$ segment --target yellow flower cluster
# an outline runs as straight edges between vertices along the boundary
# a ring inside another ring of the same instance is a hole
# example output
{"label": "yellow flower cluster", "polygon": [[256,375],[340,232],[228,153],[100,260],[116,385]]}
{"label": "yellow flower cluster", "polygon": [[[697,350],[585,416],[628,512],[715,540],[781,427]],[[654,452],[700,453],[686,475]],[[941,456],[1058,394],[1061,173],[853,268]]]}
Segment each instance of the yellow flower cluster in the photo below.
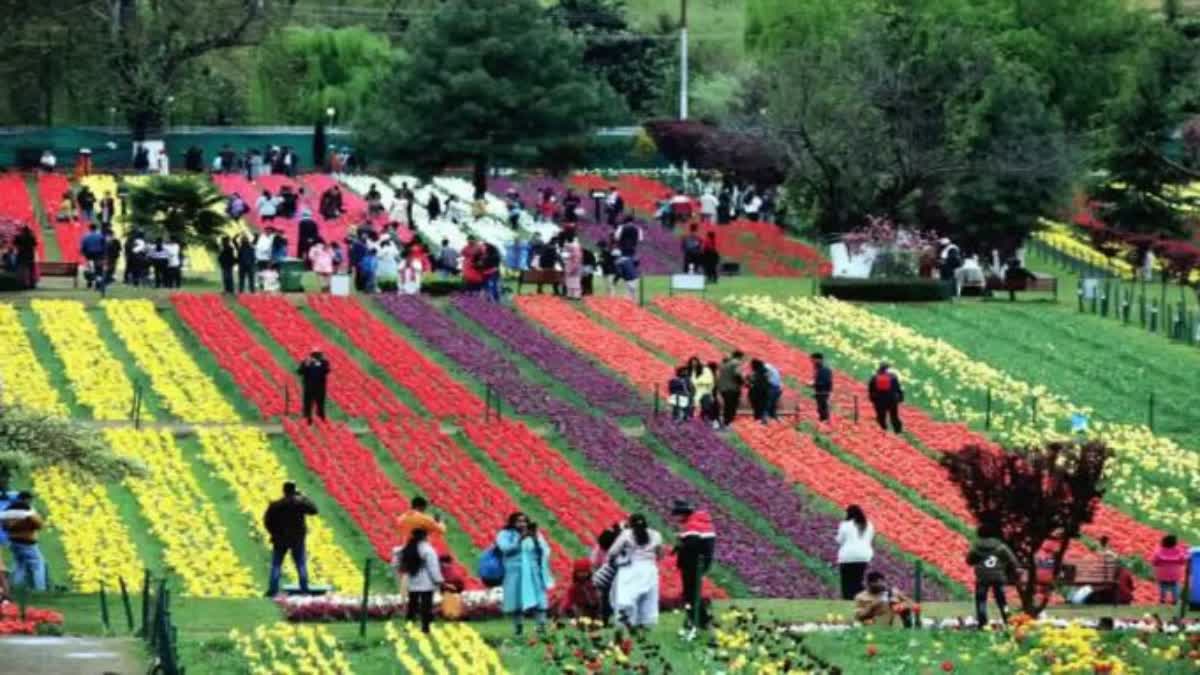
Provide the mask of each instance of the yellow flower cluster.
{"label": "yellow flower cluster", "polygon": [[[1043,219],[1039,220],[1043,228],[1032,235],[1035,239],[1060,252],[1121,278],[1133,279],[1140,271],[1120,255],[1109,257],[1094,248],[1091,243],[1081,238],[1071,226],[1060,222]],[[1156,258],[1153,263],[1153,268],[1160,273],[1163,268],[1162,259]],[[1191,278],[1193,282],[1200,280],[1200,273],[1193,272]],[[1129,246],[1122,246],[1122,253],[1129,251]]]}
{"label": "yellow flower cluster", "polygon": [[133,388],[120,363],[110,355],[108,349],[82,303],[65,300],[33,300],[30,305],[40,321],[41,330],[49,339],[63,364],[75,399],[81,404],[91,409],[94,418],[100,420],[129,420],[132,412]]}
{"label": "yellow flower cluster", "polygon": [[[287,477],[264,434],[256,429],[238,425],[239,417],[212,380],[197,366],[169,325],[159,315],[151,302],[143,300],[105,300],[102,305],[115,330],[134,357],[139,369],[149,374],[154,391],[173,412],[185,421],[230,423],[235,426],[201,430],[198,435],[203,449],[201,457],[235,493],[239,508],[249,520],[251,531],[264,543],[270,540],[261,521],[262,513]],[[346,553],[334,543],[332,531],[319,519],[310,519],[306,546],[309,570],[314,583],[327,583],[344,590],[362,587],[361,573]]]}
{"label": "yellow flower cluster", "polygon": [[149,375],[153,390],[170,410],[179,418],[189,422],[236,422],[239,418],[231,405],[184,349],[169,325],[158,315],[153,303],[148,300],[104,300],[101,304],[115,331],[134,357],[139,369]]}
{"label": "yellow flower cluster", "polygon": [[147,467],[148,477],[129,478],[125,481],[137,500],[155,535],[164,545],[164,560],[169,567],[182,578],[186,595],[200,597],[255,597],[256,591],[251,572],[238,558],[229,542],[226,531],[211,501],[203,493],[171,433],[126,428],[106,430],[105,436],[115,452],[141,461]]}
{"label": "yellow flower cluster", "polygon": [[228,634],[245,660],[248,672],[252,675],[350,675],[352,669],[337,640],[324,625],[297,625],[280,622],[271,626],[259,626],[252,633],[246,634],[235,629]]}
{"label": "yellow flower cluster", "polygon": [[434,624],[429,635],[422,633],[415,624],[410,623],[399,629],[391,622],[385,626],[386,639],[393,645],[397,659],[402,667],[402,672],[418,675],[433,673],[437,675],[485,675],[505,673],[498,654],[486,644],[474,629],[463,623]]}
{"label": "yellow flower cluster", "polygon": [[[68,571],[74,590],[87,593],[97,591],[102,581],[112,588],[119,576],[132,584],[141,574],[141,566],[131,537],[103,486],[91,481],[82,482],[60,468],[52,467],[36,471],[33,476],[34,490],[48,512],[48,526],[61,540],[67,560]],[[66,416],[68,411],[49,381],[47,374],[37,359],[20,323],[15,309],[10,305],[0,305],[0,394],[5,405],[15,403],[34,410]]]}
{"label": "yellow flower cluster", "polygon": [[[901,371],[909,391],[920,393],[923,399],[941,418],[982,425],[986,392],[990,389],[994,405],[991,422],[998,435],[1014,445],[1031,445],[1064,436],[1057,425],[1075,413],[1092,414],[1087,407],[1075,405],[1041,385],[1024,382],[972,357],[943,341],[923,335],[907,327],[853,305],[830,298],[793,298],[784,303],[766,297],[737,296],[726,300],[732,306],[776,323],[790,334],[801,336],[836,352],[841,361],[868,373],[882,358],[891,357],[917,367],[931,376],[924,379]],[[1191,452],[1139,425],[1091,422],[1090,433],[1109,444],[1116,453],[1109,470],[1109,496],[1166,529],[1194,535],[1200,530],[1200,513],[1190,506],[1189,494],[1200,494],[1200,453]],[[1034,422],[1030,410],[1030,399],[1037,398],[1037,418]]]}
{"label": "yellow flower cluster", "polygon": [[1019,627],[1014,630],[1014,642],[997,645],[993,650],[1005,655],[1013,650],[1014,643],[1033,647],[1012,661],[1015,672],[1030,675],[1037,673],[1049,673],[1053,675],[1086,674],[1104,672],[1120,675],[1132,672],[1131,667],[1118,657],[1110,653],[1104,653],[1097,647],[1101,637],[1098,631],[1073,622],[1065,627],[1037,624]]}

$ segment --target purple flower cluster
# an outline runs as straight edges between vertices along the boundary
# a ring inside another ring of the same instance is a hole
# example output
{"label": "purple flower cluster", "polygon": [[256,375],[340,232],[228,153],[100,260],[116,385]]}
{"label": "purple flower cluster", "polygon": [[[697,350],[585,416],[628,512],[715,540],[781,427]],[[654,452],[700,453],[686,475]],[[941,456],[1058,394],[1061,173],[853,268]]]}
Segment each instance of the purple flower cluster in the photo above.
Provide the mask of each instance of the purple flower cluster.
{"label": "purple flower cluster", "polygon": [[[838,518],[816,511],[798,495],[789,483],[731,446],[713,431],[700,424],[674,424],[667,417],[646,419],[647,427],[673,452],[683,458],[709,480],[765,517],[770,524],[806,552],[832,565],[836,562],[836,547],[831,534],[837,530]],[[646,410],[634,391],[581,355],[553,339],[509,308],[477,299],[464,297],[454,300],[455,307],[518,353],[571,387],[597,409],[612,410],[617,400],[627,403],[633,412]],[[894,579],[910,579],[906,564],[880,551],[871,565]],[[944,590],[930,583],[930,597],[944,597]]]}
{"label": "purple flower cluster", "polygon": [[[500,395],[523,414],[543,415],[551,420],[574,448],[582,453],[593,466],[615,480],[663,518],[669,518],[669,502],[676,497],[707,506],[720,535],[716,560],[734,571],[754,595],[770,597],[827,597],[829,589],[824,581],[789,558],[784,552],[719,506],[710,504],[702,491],[688,481],[673,473],[645,445],[626,437],[612,421],[581,411],[521,378],[516,366],[480,340],[463,329],[423,299],[411,296],[383,296],[379,301],[390,314],[405,324],[431,346],[449,356],[462,368],[478,379],[492,384]],[[530,334],[539,335],[532,327],[528,327]]]}

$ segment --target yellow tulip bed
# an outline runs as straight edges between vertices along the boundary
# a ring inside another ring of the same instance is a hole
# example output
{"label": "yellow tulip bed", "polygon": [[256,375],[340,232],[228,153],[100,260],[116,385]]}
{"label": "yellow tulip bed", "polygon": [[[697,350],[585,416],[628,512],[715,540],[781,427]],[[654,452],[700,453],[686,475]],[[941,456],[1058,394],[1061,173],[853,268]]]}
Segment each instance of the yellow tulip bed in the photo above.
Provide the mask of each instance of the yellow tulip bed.
{"label": "yellow tulip bed", "polygon": [[[827,298],[795,298],[782,302],[763,297],[739,296],[728,299],[726,306],[745,316],[767,320],[787,335],[836,353],[840,367],[856,369],[866,375],[883,359],[894,363],[908,390],[942,418],[983,426],[987,392],[990,388],[993,404],[991,425],[997,435],[1013,445],[1026,445],[1064,436],[1063,422],[1074,413],[1092,414],[1086,407],[1075,405],[1045,386],[1020,380],[975,359],[949,344],[845,302]],[[1109,498],[1153,524],[1191,537],[1200,536],[1200,515],[1190,504],[1189,495],[1200,494],[1200,455],[1184,449],[1168,438],[1157,436],[1144,426],[1092,421],[1089,428],[1092,435],[1109,443],[1116,451],[1116,461],[1111,464]],[[1031,411],[1030,399],[1037,397],[1036,421]]]}
{"label": "yellow tulip bed", "polygon": [[248,634],[233,629],[229,636],[244,659],[246,670],[252,675],[347,675],[353,672],[350,665],[337,640],[326,627],[318,625],[296,625],[284,623],[278,623],[271,626],[260,626]]}
{"label": "yellow tulip bed", "polygon": [[439,675],[461,674],[466,675],[486,675],[506,672],[497,653],[487,645],[473,628],[463,623],[434,624],[429,635],[423,634],[413,622],[398,628],[393,622],[385,625],[385,634],[388,641],[392,645],[403,672],[415,674],[432,673]]}
{"label": "yellow tulip bed", "polygon": [[[125,480],[155,535],[164,545],[164,560],[183,580],[185,594],[208,597],[250,597],[255,594],[251,572],[238,559],[229,542],[226,531],[210,501],[200,488],[171,434],[126,428],[107,430],[104,435],[115,452],[140,460],[147,468],[147,476]],[[48,337],[61,361],[77,399],[91,410],[97,420],[126,420],[129,414],[129,398],[132,386],[121,365],[111,353],[80,302],[35,300],[32,305],[40,320],[42,330]],[[159,350],[158,358],[167,358],[167,352]]]}
{"label": "yellow tulip bed", "polygon": [[[201,429],[198,434],[202,447],[201,457],[235,493],[239,509],[248,518],[253,535],[266,546],[269,539],[260,519],[269,502],[276,496],[287,475],[262,431],[237,425],[241,420],[210,377],[201,371],[165,320],[160,317],[152,303],[145,300],[107,300],[102,302],[105,313],[140,369],[149,374],[155,394],[180,418],[189,422],[220,422],[235,425],[216,429]],[[348,555],[334,543],[332,531],[320,519],[310,519],[307,549],[310,574],[315,583],[330,583],[343,590],[361,588],[361,574]]]}
{"label": "yellow tulip bed", "polygon": [[1090,243],[1082,240],[1075,234],[1072,228],[1064,223],[1042,220],[1043,229],[1036,231],[1033,235],[1034,239],[1068,256],[1123,278],[1132,278],[1136,273],[1135,268],[1122,258],[1106,256],[1092,247]]}
{"label": "yellow tulip bed", "polygon": [[[96,592],[103,580],[111,589],[119,576],[131,583],[142,575],[141,568],[136,550],[129,533],[104,487],[93,482],[83,482],[59,468],[46,468],[33,473],[33,487],[38,497],[46,506],[48,513],[48,527],[59,537],[65,550],[69,577],[75,590],[82,592]],[[66,416],[68,412],[37,359],[12,305],[0,305],[0,375],[3,385],[0,389],[5,404],[17,403],[31,409]]]}

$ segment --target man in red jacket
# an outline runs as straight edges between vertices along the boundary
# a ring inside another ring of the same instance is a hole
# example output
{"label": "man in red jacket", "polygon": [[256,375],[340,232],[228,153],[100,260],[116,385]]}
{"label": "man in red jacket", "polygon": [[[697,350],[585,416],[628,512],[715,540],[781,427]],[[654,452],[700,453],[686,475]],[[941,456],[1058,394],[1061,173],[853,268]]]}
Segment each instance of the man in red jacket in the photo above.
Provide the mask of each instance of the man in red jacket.
{"label": "man in red jacket", "polygon": [[477,265],[477,260],[482,256],[483,248],[473,235],[469,235],[467,244],[460,253],[463,281],[468,292],[476,292],[482,288],[484,280],[482,271]]}
{"label": "man in red jacket", "polygon": [[707,511],[697,510],[685,500],[675,500],[671,514],[677,518],[680,526],[677,544],[675,550],[681,580],[683,599],[692,608],[685,620],[687,627],[684,634],[689,639],[694,639],[697,628],[706,629],[711,619],[707,600],[701,597],[703,577],[711,566],[714,555],[716,534],[711,517]]}

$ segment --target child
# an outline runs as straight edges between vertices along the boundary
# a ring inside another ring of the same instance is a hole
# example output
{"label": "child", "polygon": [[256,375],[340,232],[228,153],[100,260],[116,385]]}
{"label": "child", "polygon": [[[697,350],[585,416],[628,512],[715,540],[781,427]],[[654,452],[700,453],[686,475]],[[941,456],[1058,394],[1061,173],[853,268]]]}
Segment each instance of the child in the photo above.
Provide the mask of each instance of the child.
{"label": "child", "polygon": [[464,611],[461,594],[465,587],[466,574],[462,566],[455,562],[449,554],[442,554],[439,559],[442,570],[443,582],[441,588],[441,614],[443,619],[451,621],[461,619]]}
{"label": "child", "polygon": [[1178,604],[1180,591],[1180,583],[1185,572],[1188,555],[1187,550],[1178,544],[1177,536],[1169,535],[1162,539],[1160,547],[1155,553],[1151,561],[1159,587],[1159,604],[1167,604],[1166,597],[1169,592],[1171,599],[1170,605]]}
{"label": "child", "polygon": [[571,585],[559,602],[558,615],[576,618],[600,619],[602,611],[602,600],[600,592],[591,579],[593,574],[591,560],[587,558],[580,558],[573,561]]}
{"label": "child", "polygon": [[668,384],[669,401],[672,407],[672,419],[677,422],[685,421],[691,417],[692,399],[691,385],[686,367],[678,367],[675,372],[675,377],[670,380]]}

